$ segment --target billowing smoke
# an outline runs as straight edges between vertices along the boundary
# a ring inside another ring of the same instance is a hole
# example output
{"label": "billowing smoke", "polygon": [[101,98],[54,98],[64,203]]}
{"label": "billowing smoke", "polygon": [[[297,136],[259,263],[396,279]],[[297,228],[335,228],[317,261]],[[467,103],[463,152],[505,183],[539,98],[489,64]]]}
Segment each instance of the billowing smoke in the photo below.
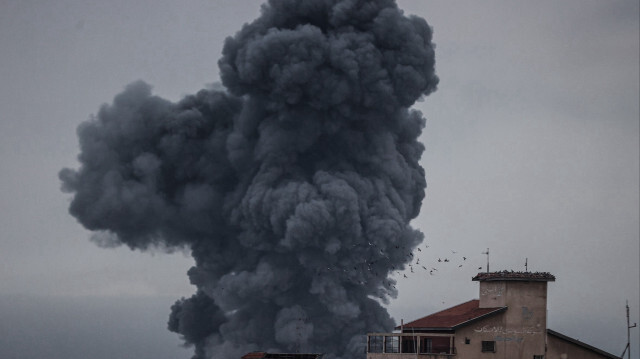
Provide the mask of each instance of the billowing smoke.
{"label": "billowing smoke", "polygon": [[395,282],[387,275],[404,267],[413,248],[421,242],[423,235],[408,224],[419,212],[426,184],[419,160],[424,148],[417,140],[425,123],[421,114],[408,108],[417,100],[437,89],[431,28],[422,18],[404,16],[393,0],[271,0],[262,7],[262,15],[226,41],[219,64],[223,88],[203,90],[176,103],[151,95],[150,86],[140,81],[132,84],[78,129],[81,148],[79,170],[63,169],[60,174],[64,190],[74,194],[69,211],[87,228],[96,232],[96,238],[142,250],[150,247],[189,248],[197,264],[187,273],[197,290],[193,297],[179,300],[172,306],[168,326],[196,348],[194,358],[237,358],[252,350],[287,352],[325,352],[328,358],[350,358],[363,356],[363,333],[389,330],[395,324],[380,303],[396,295]]}

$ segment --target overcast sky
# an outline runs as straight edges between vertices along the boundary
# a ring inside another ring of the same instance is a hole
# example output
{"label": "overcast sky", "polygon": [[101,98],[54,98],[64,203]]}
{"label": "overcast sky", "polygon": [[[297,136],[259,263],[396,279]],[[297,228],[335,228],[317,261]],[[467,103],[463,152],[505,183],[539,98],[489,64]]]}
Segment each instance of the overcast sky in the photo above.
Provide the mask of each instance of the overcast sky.
{"label": "overcast sky", "polygon": [[[411,320],[479,296],[476,282],[469,280],[488,259],[481,253],[490,248],[491,270],[523,270],[527,258],[530,270],[552,272],[558,279],[549,285],[548,327],[619,356],[626,342],[625,301],[629,301],[633,321],[639,321],[639,151],[639,1],[454,1],[400,0],[399,5],[408,13],[424,17],[434,29],[439,90],[416,105],[428,119],[422,138],[426,148],[422,163],[427,175],[428,188],[420,216],[412,224],[426,235],[420,254],[421,262],[436,266],[438,257],[451,259],[450,266],[439,265],[437,275],[398,276],[400,296],[388,306],[396,320]],[[36,1],[0,0],[0,229],[0,358],[31,358],[97,358],[190,358],[191,350],[179,348],[180,339],[165,328],[172,301],[194,293],[185,273],[193,262],[185,253],[133,252],[126,248],[103,249],[88,240],[90,235],[67,212],[70,196],[61,192],[57,172],[64,167],[77,167],[78,142],[75,129],[131,82],[141,79],[154,86],[154,93],[175,101],[219,80],[217,65],[224,39],[259,14],[260,1],[78,0]],[[638,328],[632,330],[633,357],[638,358]]]}

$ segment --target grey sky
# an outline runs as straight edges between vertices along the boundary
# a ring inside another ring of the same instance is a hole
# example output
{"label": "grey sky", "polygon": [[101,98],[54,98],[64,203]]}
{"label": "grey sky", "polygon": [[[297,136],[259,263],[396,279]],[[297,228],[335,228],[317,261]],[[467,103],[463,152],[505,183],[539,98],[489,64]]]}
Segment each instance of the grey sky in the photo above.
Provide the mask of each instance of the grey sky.
{"label": "grey sky", "polygon": [[[426,149],[423,159],[428,185],[422,211],[414,225],[426,234],[423,262],[432,262],[438,258],[468,258],[463,268],[442,266],[436,276],[415,276],[399,281],[399,297],[388,307],[395,319],[411,319],[477,297],[477,285],[469,279],[487,259],[480,253],[490,247],[492,269],[522,270],[527,257],[530,270],[551,271],[558,279],[549,286],[549,327],[618,355],[625,343],[624,304],[628,298],[634,318],[638,322],[639,274],[639,28],[638,1],[446,1],[398,0],[405,12],[423,17],[433,26],[440,88],[417,106],[429,120],[422,136]],[[165,340],[147,339],[121,346],[116,339],[93,347],[106,357],[126,357],[125,352],[145,353],[137,358],[176,357],[178,338],[165,330],[171,300],[193,293],[185,273],[192,261],[185,254],[143,253],[96,247],[67,211],[69,196],[60,192],[57,172],[64,167],[76,167],[77,144],[76,127],[131,82],[141,78],[154,86],[154,92],[173,101],[218,80],[217,64],[224,38],[258,15],[260,1],[83,1],[33,2],[3,0],[0,6],[0,201],[2,205],[0,245],[0,292],[3,329],[32,330],[47,343],[56,343],[58,324],[66,318],[95,328],[97,334],[117,330],[135,335],[141,323]],[[36,347],[33,342],[10,345],[0,342],[0,358],[74,358],[86,354],[86,338],[74,337],[79,345]],[[66,329],[85,334],[92,331],[80,325]],[[634,329],[634,355],[638,357],[638,329]],[[41,322],[39,326],[24,325],[30,320]],[[33,314],[36,307],[52,309]],[[31,314],[38,319],[20,320]]]}

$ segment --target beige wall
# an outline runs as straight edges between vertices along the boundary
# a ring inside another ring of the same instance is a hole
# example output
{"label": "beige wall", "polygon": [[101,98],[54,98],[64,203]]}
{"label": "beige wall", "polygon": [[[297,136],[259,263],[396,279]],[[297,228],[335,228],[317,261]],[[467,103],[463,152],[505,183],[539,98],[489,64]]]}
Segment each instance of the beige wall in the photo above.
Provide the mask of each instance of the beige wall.
{"label": "beige wall", "polygon": [[544,307],[546,311],[547,291],[547,282],[502,281],[484,281],[480,283],[479,290],[480,308],[486,308],[508,306],[518,305],[518,304],[531,307]]}
{"label": "beige wall", "polygon": [[479,304],[480,308],[486,308],[499,307],[506,306],[507,293],[506,284],[508,284],[504,281],[497,282],[499,281],[483,282],[485,281],[479,283],[479,298],[480,302]]}
{"label": "beige wall", "polygon": [[[471,324],[456,331],[455,344],[458,356],[455,358],[472,359],[496,358],[505,359],[523,358],[532,359],[534,355],[540,355],[544,354],[544,347],[545,335],[544,330],[540,331],[532,330],[520,325],[517,326],[509,325],[510,309],[505,312],[501,313]],[[496,341],[496,353],[482,353],[482,341]],[[469,344],[464,344],[467,337],[469,340]]]}
{"label": "beige wall", "polygon": [[587,349],[575,344],[550,335],[548,337],[548,351],[545,359],[596,359],[611,358],[606,356]]}
{"label": "beige wall", "polygon": [[[489,317],[460,329],[456,333],[456,347],[459,358],[500,358],[504,359],[523,358],[533,358],[533,355],[545,355],[547,282],[495,281],[488,282],[480,282],[480,307],[498,307],[507,306],[508,308],[505,312]],[[481,341],[496,341],[496,353],[481,353]],[[470,338],[470,344],[465,344],[465,338]]]}

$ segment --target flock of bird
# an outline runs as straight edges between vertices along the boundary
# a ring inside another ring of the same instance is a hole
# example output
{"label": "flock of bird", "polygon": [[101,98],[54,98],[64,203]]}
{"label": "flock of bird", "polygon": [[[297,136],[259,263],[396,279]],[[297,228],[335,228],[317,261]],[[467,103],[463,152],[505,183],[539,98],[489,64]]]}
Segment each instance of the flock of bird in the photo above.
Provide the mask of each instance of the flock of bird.
{"label": "flock of bird", "polygon": [[[378,259],[364,261],[352,266],[352,268],[339,267],[328,267],[316,270],[316,275],[321,275],[328,272],[342,272],[346,279],[353,283],[362,285],[367,283],[367,279],[372,275],[377,278],[376,283],[382,281],[383,285],[388,289],[393,288],[395,291],[397,279],[388,279],[389,274],[396,278],[403,280],[408,279],[412,276],[433,276],[446,266],[452,268],[456,266],[461,269],[467,266],[471,266],[471,257],[460,255],[454,250],[450,250],[451,254],[447,254],[447,256],[441,256],[436,259],[426,259],[423,255],[430,247],[427,243],[417,247],[412,251],[407,251],[405,255],[406,262],[399,267],[391,265],[389,269],[383,262],[380,266],[378,263],[390,260],[388,253],[381,249],[378,249],[379,254]],[[398,251],[406,251],[405,247],[396,245],[394,249]],[[482,271],[484,266],[477,266],[477,270]],[[376,247],[376,245],[369,242],[369,246]],[[360,273],[366,271],[370,273]]]}
{"label": "flock of bird", "polygon": [[[453,266],[457,265],[457,268],[462,268],[465,266],[470,265],[469,257],[460,255],[454,250],[450,250],[452,255],[438,257],[437,259],[433,259],[429,262],[425,261],[424,257],[420,257],[416,252],[423,252],[422,247],[417,247],[415,251],[406,255],[409,262],[406,266],[408,267],[408,273],[406,270],[402,272],[394,267],[392,267],[398,278],[407,279],[413,275],[426,275],[433,276],[437,274],[439,268],[443,266]],[[387,280],[385,285],[396,289],[394,282]],[[484,266],[479,266],[476,270],[481,271]],[[429,245],[423,245],[425,250],[429,248]]]}

